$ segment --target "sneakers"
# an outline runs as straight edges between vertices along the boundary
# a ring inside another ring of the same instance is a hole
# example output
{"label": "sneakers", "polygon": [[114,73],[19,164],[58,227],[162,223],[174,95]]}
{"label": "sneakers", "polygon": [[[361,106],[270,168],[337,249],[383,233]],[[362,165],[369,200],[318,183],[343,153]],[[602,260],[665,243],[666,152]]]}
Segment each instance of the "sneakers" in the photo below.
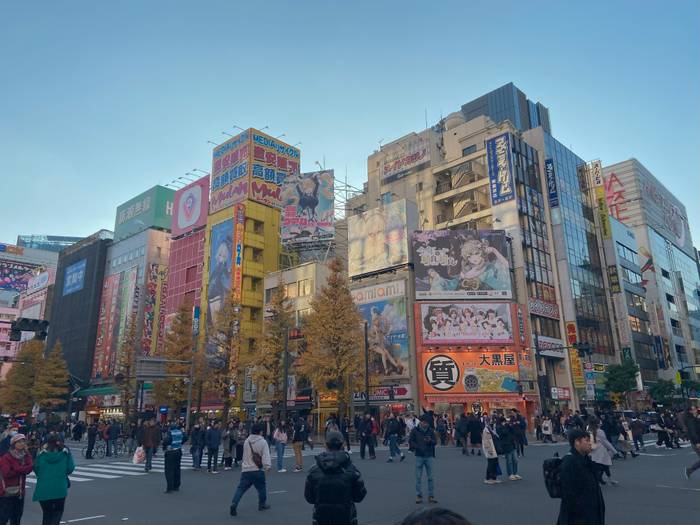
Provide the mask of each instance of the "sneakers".
{"label": "sneakers", "polygon": [[293,471],[293,472],[297,473],[302,471],[303,469],[299,467],[295,467]]}
{"label": "sneakers", "polygon": [[234,505],[230,506],[230,515],[233,516],[237,516],[237,510],[236,506],[232,506]]}
{"label": "sneakers", "polygon": [[217,474],[220,472],[216,470],[211,470],[213,471],[209,471],[213,474]]}
{"label": "sneakers", "polygon": [[403,462],[405,460],[405,456],[406,455],[402,454],[401,453],[400,462]]}
{"label": "sneakers", "polygon": [[259,505],[258,510],[261,511],[267,510],[270,509],[270,505],[268,504],[262,504],[264,505]]}
{"label": "sneakers", "polygon": [[522,480],[522,477],[519,475],[515,474],[513,477],[516,479],[514,480]]}
{"label": "sneakers", "polygon": [[286,473],[287,471],[287,470],[283,468],[284,469],[280,469],[276,472],[281,473]]}
{"label": "sneakers", "polygon": [[393,457],[392,459],[391,457],[387,459],[387,463],[389,463],[393,462]]}
{"label": "sneakers", "polygon": [[609,483],[614,486],[619,484],[619,481],[611,479],[609,479]]}
{"label": "sneakers", "polygon": [[516,481],[518,478],[514,475],[510,475],[508,479],[511,481]]}
{"label": "sneakers", "polygon": [[485,479],[484,482],[485,484],[489,484],[490,485],[495,483],[495,480],[487,479]]}
{"label": "sneakers", "polygon": [[416,499],[416,504],[421,504],[423,501],[422,496],[417,496]]}
{"label": "sneakers", "polygon": [[428,501],[429,504],[436,504],[438,503],[436,499],[432,496],[429,496]]}
{"label": "sneakers", "polygon": [[683,477],[687,480],[689,480],[692,473],[689,468],[685,467],[683,471]]}
{"label": "sneakers", "polygon": [[226,466],[225,468],[224,466],[224,471],[232,470],[231,469],[231,467]]}
{"label": "sneakers", "polygon": [[498,484],[502,483],[502,481],[498,479],[494,480],[493,481],[494,484]]}

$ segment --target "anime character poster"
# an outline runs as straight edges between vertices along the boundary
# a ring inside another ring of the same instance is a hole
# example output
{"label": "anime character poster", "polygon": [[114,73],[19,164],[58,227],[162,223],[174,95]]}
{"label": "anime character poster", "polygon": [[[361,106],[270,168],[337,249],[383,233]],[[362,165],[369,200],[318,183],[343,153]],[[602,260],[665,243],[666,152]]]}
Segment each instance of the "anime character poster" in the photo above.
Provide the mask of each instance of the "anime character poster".
{"label": "anime character poster", "polygon": [[481,299],[512,298],[512,289],[506,237],[503,230],[464,230],[415,231],[412,236],[412,245],[414,260],[416,300],[435,299]]}
{"label": "anime character poster", "polygon": [[283,210],[281,234],[282,242],[288,246],[301,246],[326,241],[334,237],[334,174],[333,169],[315,172],[290,174],[285,180],[282,192],[282,200]]}
{"label": "anime character poster", "polygon": [[405,281],[399,280],[351,290],[352,296],[368,326],[369,358],[370,374],[379,377],[378,381],[409,378],[409,360]]}
{"label": "anime character poster", "polygon": [[233,254],[233,220],[229,219],[213,226],[211,230],[210,243],[210,252],[209,275],[207,294],[207,327],[208,335],[206,347],[207,357],[211,365],[216,366],[219,362],[217,346],[211,339],[216,317],[223,307],[226,296],[231,291]]}
{"label": "anime character poster", "polygon": [[416,307],[423,344],[429,345],[450,344],[464,345],[489,344],[510,344],[514,343],[511,310],[509,303],[474,303],[461,302],[457,303],[422,303]]}

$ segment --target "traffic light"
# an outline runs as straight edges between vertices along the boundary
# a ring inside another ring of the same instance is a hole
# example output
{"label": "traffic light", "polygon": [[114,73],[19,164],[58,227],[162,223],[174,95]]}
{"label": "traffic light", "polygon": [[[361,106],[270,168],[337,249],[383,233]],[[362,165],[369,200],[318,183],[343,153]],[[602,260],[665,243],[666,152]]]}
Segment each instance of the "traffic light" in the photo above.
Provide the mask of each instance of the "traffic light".
{"label": "traffic light", "polygon": [[21,341],[21,332],[35,332],[35,339],[44,341],[48,334],[49,321],[36,319],[22,318],[17,318],[11,325],[10,341]]}
{"label": "traffic light", "polygon": [[593,354],[592,353],[592,349],[589,343],[583,342],[578,342],[573,344],[574,347],[578,352],[580,358],[584,358],[585,356]]}

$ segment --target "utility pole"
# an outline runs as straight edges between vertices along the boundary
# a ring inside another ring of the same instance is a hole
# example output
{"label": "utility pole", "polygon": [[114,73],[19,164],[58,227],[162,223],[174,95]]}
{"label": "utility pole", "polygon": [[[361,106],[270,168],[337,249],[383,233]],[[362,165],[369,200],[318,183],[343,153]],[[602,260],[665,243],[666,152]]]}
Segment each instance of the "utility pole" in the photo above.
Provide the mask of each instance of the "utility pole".
{"label": "utility pole", "polygon": [[192,395],[194,378],[195,356],[197,349],[197,340],[199,333],[199,329],[200,307],[194,305],[193,309],[192,320],[192,357],[190,369],[187,398],[186,418],[185,427],[186,431],[189,432],[190,426],[192,403]]}
{"label": "utility pole", "polygon": [[368,323],[366,320],[364,323],[364,346],[365,368],[365,413],[369,413],[370,409],[369,400],[369,350],[368,327]]}
{"label": "utility pole", "polygon": [[289,370],[289,353],[288,349],[289,337],[289,328],[285,326],[284,328],[283,361],[283,396],[281,412],[281,419],[286,422],[287,416],[288,392]]}

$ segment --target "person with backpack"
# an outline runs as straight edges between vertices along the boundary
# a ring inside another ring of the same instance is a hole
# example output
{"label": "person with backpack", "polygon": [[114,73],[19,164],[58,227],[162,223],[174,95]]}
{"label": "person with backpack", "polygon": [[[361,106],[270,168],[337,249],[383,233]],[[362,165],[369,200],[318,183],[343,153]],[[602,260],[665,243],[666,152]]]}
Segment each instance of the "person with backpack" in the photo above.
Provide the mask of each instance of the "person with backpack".
{"label": "person with backpack", "polygon": [[241,476],[238,486],[231,502],[230,511],[230,516],[237,516],[237,507],[242,497],[251,486],[255,487],[258,493],[258,510],[263,511],[271,508],[267,503],[266,483],[265,472],[271,468],[271,460],[269,447],[266,441],[262,436],[263,426],[257,422],[252,427],[250,436],[245,441],[244,445]]}
{"label": "person with backpack", "polygon": [[31,473],[33,466],[32,456],[27,449],[27,441],[24,435],[18,433],[11,438],[9,451],[0,458],[0,474],[1,478],[0,495],[0,525],[19,525],[23,514],[25,492],[26,494],[26,476]]}
{"label": "person with backpack", "polygon": [[349,454],[342,449],[345,439],[341,432],[331,431],[326,435],[326,451],[315,457],[316,464],[310,469],[306,481],[304,495],[307,502],[314,505],[313,520],[313,525],[357,525],[357,513],[355,505],[363,500],[367,492],[359,470],[352,463]]}
{"label": "person with backpack", "polygon": [[590,455],[592,450],[590,433],[574,427],[568,434],[571,451],[558,462],[559,468],[545,474],[545,480],[550,496],[561,497],[561,502],[557,525],[604,525],[605,511],[605,506],[595,467]]}
{"label": "person with backpack", "polygon": [[492,427],[490,423],[486,420],[482,436],[482,445],[484,450],[484,454],[487,460],[487,464],[486,477],[484,481],[485,484],[497,484],[502,482],[498,478],[500,471],[500,467],[498,459],[500,445],[499,442],[499,435]]}
{"label": "person with backpack", "polygon": [[53,432],[48,435],[45,449],[37,457],[34,468],[37,481],[32,499],[39,502],[43,513],[43,525],[59,525],[63,514],[69,486],[69,476],[75,468],[74,460],[69,450],[63,446],[63,442],[57,433]]}

